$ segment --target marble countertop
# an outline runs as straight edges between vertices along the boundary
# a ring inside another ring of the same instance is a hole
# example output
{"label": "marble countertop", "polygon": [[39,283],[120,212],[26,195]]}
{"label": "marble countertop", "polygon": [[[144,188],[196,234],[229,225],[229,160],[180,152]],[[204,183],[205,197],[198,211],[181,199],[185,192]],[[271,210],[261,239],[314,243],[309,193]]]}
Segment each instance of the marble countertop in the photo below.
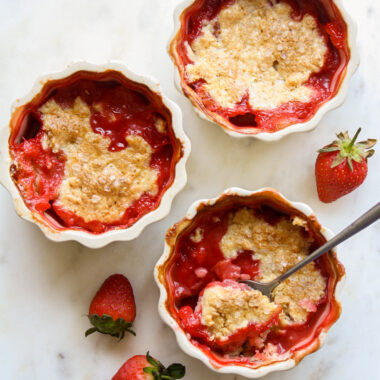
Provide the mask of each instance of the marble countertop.
{"label": "marble countertop", "polygon": [[[380,63],[378,22],[380,18],[380,3],[369,0],[344,0],[346,8],[358,23],[361,65],[351,82],[348,98],[343,106],[325,116],[317,129],[309,133],[292,135],[278,142],[268,144],[249,139],[237,140],[229,137],[220,129],[198,118],[187,100],[175,90],[172,79],[173,67],[166,51],[166,44],[172,29],[172,14],[178,0],[96,0],[13,0],[0,0],[2,19],[0,26],[0,125],[7,125],[11,101],[29,91],[36,77],[42,73],[60,70],[70,61],[80,59],[98,63],[111,59],[121,59],[137,72],[154,76],[162,85],[164,92],[183,109],[184,127],[192,142],[192,153],[187,166],[189,178],[187,186],[174,201],[171,213],[167,218],[148,227],[137,240],[126,243],[115,243],[98,250],[88,249],[74,242],[54,243],[47,240],[36,226],[20,219],[16,214],[9,194],[0,186],[0,366],[2,379],[110,379],[125,360],[137,353],[143,354],[148,350],[166,363],[178,361],[187,365],[187,380],[233,380],[239,377],[213,373],[200,362],[187,356],[178,348],[173,333],[160,319],[157,311],[158,291],[152,276],[153,267],[162,252],[164,234],[168,227],[183,217],[190,203],[200,198],[216,196],[228,186],[240,186],[252,190],[267,186],[275,187],[291,200],[303,201],[311,206],[322,223],[337,232],[379,200],[380,149],[370,161],[369,175],[364,184],[353,193],[329,205],[322,204],[317,198],[313,170],[317,148],[332,140],[335,132],[346,129],[353,133],[359,125],[363,127],[362,137],[379,139],[380,101],[380,83],[378,79]],[[268,375],[266,380],[340,380],[380,378],[379,355],[380,276],[380,223],[376,224],[339,247],[339,255],[347,270],[347,278],[342,297],[343,313],[339,321],[329,332],[326,345],[319,351],[305,358],[298,367],[287,372]],[[100,334],[84,337],[88,322],[85,315],[94,292],[107,276],[116,272],[124,273],[133,283],[137,303],[136,338],[130,337],[121,342]]]}

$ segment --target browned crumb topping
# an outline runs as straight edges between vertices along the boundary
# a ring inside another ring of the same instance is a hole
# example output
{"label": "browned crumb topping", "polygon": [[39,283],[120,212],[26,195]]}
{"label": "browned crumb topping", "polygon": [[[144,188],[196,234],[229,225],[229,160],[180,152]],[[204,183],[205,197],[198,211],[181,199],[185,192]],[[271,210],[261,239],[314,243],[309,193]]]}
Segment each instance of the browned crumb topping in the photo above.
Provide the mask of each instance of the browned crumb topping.
{"label": "browned crumb topping", "polygon": [[325,294],[326,283],[324,278],[319,271],[315,268],[315,264],[312,262],[292,275],[275,289],[273,294],[275,303],[281,305],[283,309],[280,315],[280,319],[283,324],[290,324],[294,322],[298,323],[302,323],[306,321],[309,312],[316,311],[316,306],[321,299]]}
{"label": "browned crumb topping", "polygon": [[236,213],[230,214],[229,226],[227,232],[223,237],[220,244],[221,250],[226,258],[235,258],[239,250],[249,250],[254,251],[256,258],[261,261],[259,280],[268,282],[280,275],[285,270],[292,266],[305,256],[308,252],[311,243],[303,234],[304,230],[300,227],[294,225],[290,219],[282,219],[274,225],[267,223],[263,218],[256,216],[252,210],[247,208],[241,208]]}
{"label": "browned crumb topping", "polygon": [[167,126],[165,121],[161,118],[157,118],[156,123],[155,121],[155,126],[158,132],[162,133],[166,133],[167,131]]}
{"label": "browned crumb topping", "polygon": [[306,220],[303,219],[297,216],[295,216],[292,220],[293,225],[299,226],[305,228],[305,229],[307,228],[307,224]]}
{"label": "browned crumb topping", "polygon": [[201,241],[202,241],[204,234],[204,230],[199,227],[197,227],[194,232],[194,233],[191,234],[190,238],[193,242],[198,243]]}
{"label": "browned crumb topping", "polygon": [[187,77],[192,81],[202,79],[206,80],[205,88],[222,107],[232,107],[241,100],[244,95],[249,93],[249,102],[253,109],[272,109],[290,101],[308,101],[312,96],[312,89],[305,85],[311,74],[317,72],[323,67],[327,50],[325,41],[318,31],[317,22],[311,15],[307,14],[299,22],[291,18],[292,8],[284,2],[276,3],[272,6],[268,0],[236,0],[234,4],[222,10],[217,17],[204,23],[201,35],[188,48],[188,54],[193,63],[186,66]]}
{"label": "browned crumb topping", "polygon": [[245,290],[235,287],[231,287],[216,285],[206,289],[201,300],[202,314],[202,324],[206,326],[211,339],[217,339],[224,340],[237,331],[248,326],[248,324],[261,324],[267,322],[279,308],[276,304],[270,302],[268,298],[255,290]]}
{"label": "browned crumb topping", "polygon": [[40,107],[45,135],[43,139],[44,148],[50,147],[54,152],[63,151],[66,156],[65,175],[59,190],[58,202],[66,209],[81,217],[87,222],[95,220],[107,223],[119,220],[127,208],[145,192],[149,192],[154,196],[157,192],[157,172],[149,166],[152,153],[152,147],[140,136],[127,136],[128,148],[115,152],[108,151],[110,140],[92,131],[90,123],[90,108],[78,97],[71,108],[62,108],[52,99]]}
{"label": "browned crumb topping", "polygon": [[[308,255],[311,242],[304,234],[304,227],[300,227],[302,219],[293,221],[289,218],[284,218],[274,225],[269,224],[263,218],[256,216],[253,210],[246,208],[242,208],[231,214],[227,231],[219,244],[225,258],[235,258],[240,250],[248,250],[253,251],[253,258],[260,261],[260,274],[254,279],[264,282],[268,282],[276,278]],[[323,296],[325,292],[326,282],[320,271],[316,268],[314,262],[294,274],[276,289],[274,301],[284,307],[281,316],[281,322],[285,324],[305,322],[308,314]]]}

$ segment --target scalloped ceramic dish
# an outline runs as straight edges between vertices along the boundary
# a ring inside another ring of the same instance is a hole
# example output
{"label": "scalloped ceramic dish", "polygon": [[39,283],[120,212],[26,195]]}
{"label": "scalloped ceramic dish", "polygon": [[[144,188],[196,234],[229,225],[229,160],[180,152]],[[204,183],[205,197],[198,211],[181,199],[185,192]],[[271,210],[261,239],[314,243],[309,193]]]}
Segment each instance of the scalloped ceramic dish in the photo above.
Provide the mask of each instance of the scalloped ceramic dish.
{"label": "scalloped ceramic dish", "polygon": [[[248,4],[246,0],[185,0],[177,8],[174,16],[175,30],[167,48],[175,66],[175,85],[189,99],[199,116],[220,126],[229,135],[235,137],[252,137],[266,141],[273,141],[295,132],[309,131],[316,127],[326,113],[342,104],[347,94],[349,80],[357,68],[359,60],[356,44],[356,25],[344,9],[341,0],[315,0],[298,2],[296,7],[294,0],[282,0],[280,4],[268,5],[262,12],[269,13],[275,8],[280,11],[265,22],[256,15],[251,21],[252,8],[242,13],[237,6],[232,10],[237,1],[241,7]],[[281,5],[285,2],[293,8],[287,20],[276,23],[283,15]],[[315,46],[319,40],[324,46],[325,52]],[[297,68],[292,68],[293,62],[304,62]],[[305,11],[309,18],[307,22],[302,20]],[[283,36],[289,32],[291,36],[288,41]],[[310,25],[310,20],[317,20],[315,25]],[[255,0],[260,5],[265,0]],[[243,37],[249,39],[241,44]],[[297,30],[298,23],[304,26]],[[255,65],[260,60],[259,70]],[[270,29],[269,36],[263,35]],[[257,39],[261,45],[256,48]],[[302,29],[309,23],[308,29]]]}
{"label": "scalloped ceramic dish", "polygon": [[173,198],[184,186],[187,180],[185,164],[190,152],[190,143],[182,128],[182,115],[178,106],[162,94],[159,84],[151,78],[138,75],[119,62],[96,65],[83,62],[78,62],[69,65],[64,71],[40,77],[29,94],[14,103],[9,127],[1,131],[1,156],[0,181],[11,194],[18,214],[25,219],[37,224],[49,239],[56,241],[75,240],[89,247],[96,248],[101,247],[113,241],[131,240],[137,237],[147,225],[163,218],[169,213]]}
{"label": "scalloped ceramic dish", "polygon": [[[290,369],[299,363],[304,357],[320,348],[330,327],[340,316],[341,306],[337,296],[345,272],[334,251],[323,256],[323,260],[313,263],[309,273],[294,277],[292,283],[283,284],[282,293],[287,286],[291,291],[289,304],[278,302],[282,307],[280,319],[265,332],[249,330],[245,324],[234,336],[232,340],[219,341],[203,333],[207,319],[198,319],[197,314],[210,305],[202,301],[200,310],[200,298],[211,285],[227,286],[243,276],[253,278],[265,274],[265,266],[261,267],[263,261],[256,261],[259,250],[246,251],[247,247],[241,249],[234,258],[225,259],[224,247],[231,247],[231,243],[224,240],[230,231],[232,237],[242,231],[245,237],[258,236],[257,241],[265,240],[266,227],[275,244],[280,236],[280,245],[276,245],[276,255],[285,250],[288,237],[302,236],[299,241],[307,241],[307,253],[334,236],[331,232],[320,225],[309,207],[302,203],[290,202],[274,189],[266,188],[253,192],[237,188],[229,188],[217,198],[199,200],[191,205],[185,218],[169,229],[166,235],[164,253],[156,265],[154,275],[160,290],[159,311],[161,317],[174,331],[179,345],[185,353],[200,360],[211,369],[219,373],[230,373],[256,379],[271,372]],[[253,220],[258,229],[248,234],[250,222],[245,220],[240,229],[231,230],[235,216],[243,209],[255,216]],[[221,309],[214,315],[225,315],[222,327],[231,326],[231,318],[239,319],[243,309],[240,303],[237,314]],[[311,303],[314,292],[322,278],[322,293]],[[299,289],[305,289],[308,299],[298,301]],[[305,314],[301,323],[300,314],[293,313],[299,306]],[[213,329],[219,324],[217,319],[206,328]],[[291,232],[284,234],[281,226],[289,226]],[[220,298],[215,304],[220,308],[226,301]],[[239,234],[235,241],[239,244],[245,240]],[[277,264],[270,263],[270,271],[275,270]],[[276,293],[273,301],[277,303],[277,295],[281,293]],[[249,310],[256,306],[249,304]],[[295,319],[287,319],[288,314]],[[298,282],[301,278],[305,283]],[[273,228],[279,228],[280,233]],[[293,247],[287,252],[293,252]]]}

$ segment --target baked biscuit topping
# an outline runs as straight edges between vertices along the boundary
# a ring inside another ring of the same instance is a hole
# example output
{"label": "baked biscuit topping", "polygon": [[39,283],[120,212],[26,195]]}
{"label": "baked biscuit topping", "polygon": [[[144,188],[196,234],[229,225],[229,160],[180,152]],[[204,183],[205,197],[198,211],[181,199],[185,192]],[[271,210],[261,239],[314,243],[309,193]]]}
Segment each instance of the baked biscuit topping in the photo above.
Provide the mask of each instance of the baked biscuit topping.
{"label": "baked biscuit topping", "polygon": [[316,73],[323,67],[327,50],[326,42],[320,33],[315,18],[309,14],[305,14],[301,20],[297,21],[292,18],[293,7],[283,2],[273,4],[267,0],[236,0],[232,5],[225,8],[212,20],[204,22],[201,34],[188,48],[187,54],[193,63],[186,65],[186,72],[190,81],[205,80],[204,86],[213,99],[226,108],[232,108],[248,94],[250,106],[255,109],[274,109],[285,103],[292,101],[307,102],[313,95],[313,89],[305,84],[312,73]]}
{"label": "baked biscuit topping", "polygon": [[280,320],[283,325],[304,323],[306,322],[310,312],[314,312],[317,310],[317,306],[325,296],[326,292],[326,281],[320,272],[316,267],[314,261],[292,275],[275,289],[273,293],[275,303],[282,306],[282,312],[280,316]]}
{"label": "baked biscuit topping", "polygon": [[231,285],[225,285],[223,283],[207,287],[203,294],[200,301],[201,309],[201,322],[206,327],[211,339],[216,339],[225,340],[235,333],[251,324],[258,325],[265,324],[277,314],[279,309],[277,305],[271,303],[267,297],[262,295],[259,291],[235,284]]}
{"label": "baked biscuit topping", "polygon": [[92,130],[90,123],[91,111],[87,104],[77,97],[72,107],[63,108],[53,100],[48,101],[40,108],[45,134],[43,141],[45,149],[51,148],[53,152],[63,151],[66,155],[65,176],[58,191],[59,195],[57,201],[59,205],[81,217],[87,222],[94,220],[109,223],[119,220],[129,206],[146,192],[155,195],[158,191],[156,183],[157,179],[157,172],[150,166],[151,156],[153,151],[151,147],[142,137],[130,135],[125,137],[128,143],[127,148],[112,153],[108,149],[110,141]]}
{"label": "baked biscuit topping", "polygon": [[[302,223],[297,219],[283,218],[274,224],[270,224],[262,217],[256,215],[252,209],[242,208],[230,215],[227,233],[223,237],[220,243],[221,250],[226,258],[235,258],[239,251],[245,250],[252,251],[253,258],[259,261],[259,274],[254,278],[258,281],[267,282],[273,280],[307,256],[312,242],[305,232],[305,228],[296,224]],[[307,310],[299,304],[303,300],[308,300],[316,306],[325,293],[326,281],[313,262],[294,274],[276,289],[274,301],[283,307],[281,318],[282,323],[302,323],[306,321],[308,314]]]}
{"label": "baked biscuit topping", "polygon": [[293,265],[305,256],[308,252],[311,242],[305,234],[305,229],[293,224],[289,218],[282,218],[277,223],[273,224],[268,223],[262,216],[258,216],[252,209],[246,208],[241,208],[234,213],[229,214],[228,230],[219,244],[225,258],[235,258],[240,250],[249,250],[253,252],[261,262],[260,273],[260,281],[269,282],[283,272],[283,270],[288,268]]}

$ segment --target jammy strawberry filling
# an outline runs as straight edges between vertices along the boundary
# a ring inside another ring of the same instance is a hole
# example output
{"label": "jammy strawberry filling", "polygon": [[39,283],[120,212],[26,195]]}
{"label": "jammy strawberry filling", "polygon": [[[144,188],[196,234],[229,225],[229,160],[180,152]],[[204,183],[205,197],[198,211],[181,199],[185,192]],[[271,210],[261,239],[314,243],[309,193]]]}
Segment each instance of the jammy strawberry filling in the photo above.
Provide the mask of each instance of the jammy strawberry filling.
{"label": "jammy strawberry filling", "polygon": [[182,26],[174,41],[172,47],[185,92],[199,108],[217,121],[223,120],[223,124],[229,129],[248,134],[263,132],[274,132],[293,124],[306,122],[312,118],[321,106],[335,95],[340,86],[350,55],[347,39],[347,27],[339,11],[332,0],[197,0],[182,13]]}
{"label": "jammy strawberry filling", "polygon": [[243,364],[254,368],[267,363],[289,359],[297,351],[311,346],[323,329],[328,327],[339,317],[340,307],[334,296],[335,287],[342,270],[330,254],[324,256],[300,270],[275,289],[272,300],[238,282],[247,279],[269,282],[304,258],[324,242],[317,223],[312,222],[298,211],[267,199],[253,202],[243,199],[226,201],[200,210],[195,218],[178,235],[170,260],[166,263],[164,275],[169,295],[167,307],[194,344],[210,357],[214,365]]}
{"label": "jammy strawberry filling", "polygon": [[240,348],[246,342],[254,346],[260,337],[260,334],[264,332],[274,325],[278,325],[281,306],[271,303],[267,297],[262,295],[259,291],[253,290],[247,286],[231,280],[226,280],[222,282],[212,282],[200,293],[197,305],[193,313],[191,306],[185,306],[180,309],[180,316],[187,331],[194,337],[198,338],[211,346],[224,351],[233,351]]}
{"label": "jammy strawberry filling", "polygon": [[11,175],[27,206],[34,213],[38,213],[46,223],[57,229],[81,229],[96,233],[101,233],[114,228],[127,228],[147,213],[157,208],[165,191],[173,183],[175,166],[181,155],[181,144],[175,137],[171,124],[171,115],[159,96],[144,85],[132,82],[116,71],[97,73],[80,71],[64,79],[48,82],[40,93],[28,104],[16,110],[11,121],[10,153],[12,158]]}

